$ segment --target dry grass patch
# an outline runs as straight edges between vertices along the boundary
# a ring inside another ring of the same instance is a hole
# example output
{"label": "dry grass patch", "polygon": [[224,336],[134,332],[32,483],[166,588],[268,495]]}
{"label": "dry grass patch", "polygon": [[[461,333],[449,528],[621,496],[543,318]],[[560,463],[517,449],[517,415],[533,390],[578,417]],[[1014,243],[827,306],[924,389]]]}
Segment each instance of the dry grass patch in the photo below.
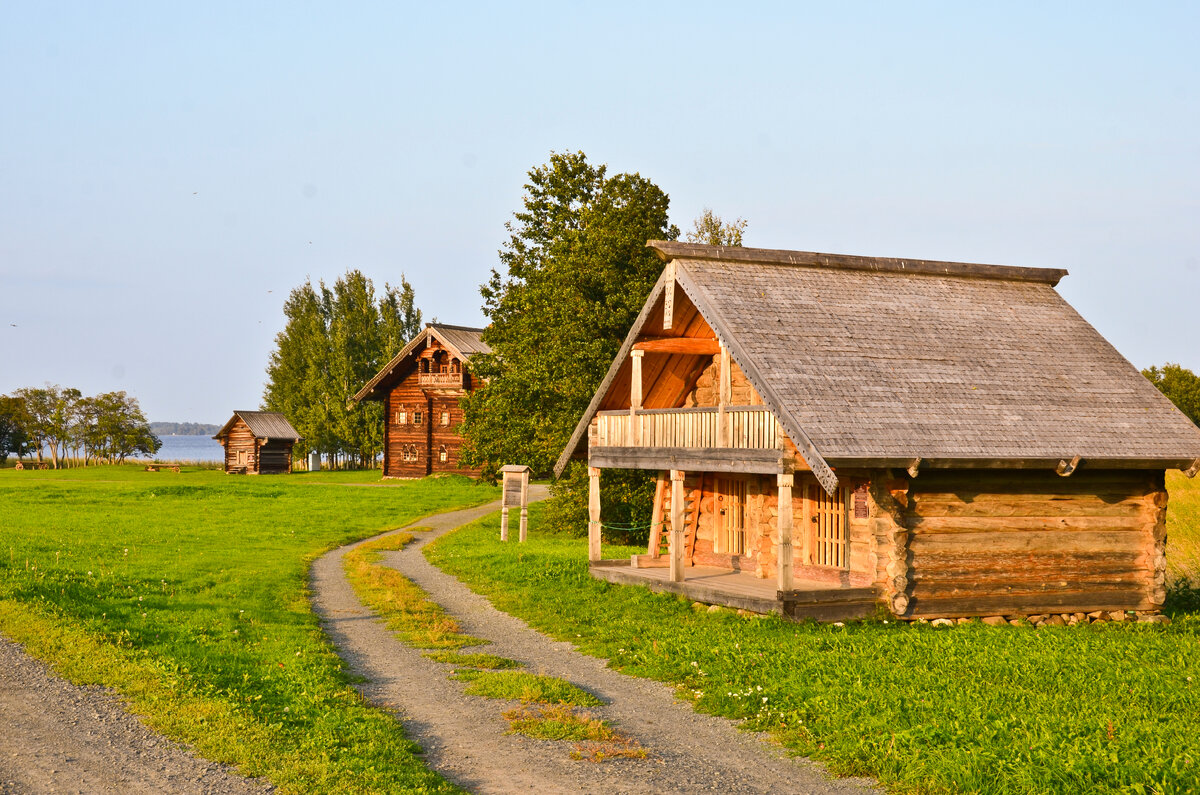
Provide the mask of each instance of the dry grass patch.
{"label": "dry grass patch", "polygon": [[450,675],[452,679],[468,682],[464,694],[504,700],[589,707],[603,706],[603,702],[592,694],[560,678],[513,670],[501,671],[459,670]]}
{"label": "dry grass patch", "polygon": [[416,648],[431,649],[451,649],[483,644],[487,641],[463,634],[457,622],[444,611],[441,606],[426,598],[425,592],[397,571],[377,564],[382,552],[401,550],[412,540],[413,536],[407,532],[390,535],[361,545],[344,556],[344,569],[355,592],[365,604],[385,619],[386,625],[407,644]]}
{"label": "dry grass patch", "polygon": [[519,733],[535,739],[577,742],[570,758],[598,762],[618,758],[646,759],[648,753],[636,740],[613,729],[609,723],[586,712],[578,712],[568,706],[560,704],[536,707],[526,704],[502,713],[510,726],[509,733]]}
{"label": "dry grass patch", "polygon": [[1189,479],[1179,472],[1172,471],[1167,473],[1167,485],[1169,493],[1167,520],[1167,581],[1188,580],[1193,587],[1200,587],[1200,477]]}
{"label": "dry grass patch", "polygon": [[423,655],[435,661],[462,667],[491,670],[521,668],[523,663],[496,655],[482,653],[462,653],[454,651],[438,651],[427,653]]}

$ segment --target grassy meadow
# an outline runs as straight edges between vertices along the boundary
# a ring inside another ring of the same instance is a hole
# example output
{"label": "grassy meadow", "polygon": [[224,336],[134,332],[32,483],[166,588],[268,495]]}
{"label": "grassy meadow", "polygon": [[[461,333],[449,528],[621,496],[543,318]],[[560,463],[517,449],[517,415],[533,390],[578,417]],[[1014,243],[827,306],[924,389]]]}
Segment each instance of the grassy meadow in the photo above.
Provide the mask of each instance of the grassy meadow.
{"label": "grassy meadow", "polygon": [[75,682],[106,684],[125,694],[150,726],[194,745],[206,757],[235,764],[246,774],[265,776],[286,792],[458,791],[423,766],[418,751],[390,716],[365,704],[355,691],[308,604],[308,564],[329,548],[409,523],[424,515],[496,499],[499,490],[457,477],[379,485],[379,472],[328,472],[282,476],[234,477],[198,468],[152,473],[133,466],[44,471],[0,470],[0,630]]}
{"label": "grassy meadow", "polygon": [[[766,731],[791,751],[819,759],[837,773],[875,776],[891,791],[1020,793],[1189,792],[1200,789],[1200,618],[1176,590],[1171,625],[1100,624],[1076,627],[988,627],[976,622],[947,629],[878,620],[835,625],[800,624],[696,610],[684,599],[591,579],[587,573],[585,541],[538,534],[541,506],[532,507],[530,542],[502,545],[497,540],[498,518],[490,516],[435,542],[425,552],[431,560],[487,596],[499,607],[625,672],[670,683],[699,710],[743,721],[746,728]],[[1171,553],[1200,548],[1200,481],[1171,478]],[[605,557],[619,557],[629,550],[605,547]],[[1176,575],[1198,573],[1179,564]]]}

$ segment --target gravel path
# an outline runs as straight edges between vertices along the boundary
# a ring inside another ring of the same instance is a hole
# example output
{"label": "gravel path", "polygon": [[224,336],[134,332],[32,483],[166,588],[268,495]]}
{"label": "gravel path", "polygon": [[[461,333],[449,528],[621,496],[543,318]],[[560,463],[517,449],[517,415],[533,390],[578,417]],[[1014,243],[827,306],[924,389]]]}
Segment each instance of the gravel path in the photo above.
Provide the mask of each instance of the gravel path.
{"label": "gravel path", "polygon": [[489,602],[428,563],[419,550],[425,543],[463,524],[497,510],[498,502],[478,508],[444,514],[416,523],[433,528],[400,552],[384,554],[382,561],[412,579],[459,621],[464,632],[494,642],[478,649],[522,661],[530,671],[562,677],[600,696],[608,705],[591,711],[639,741],[652,755],[648,760],[612,760],[599,764],[569,759],[572,745],[504,734],[508,726],[500,715],[510,704],[462,694],[464,683],[449,680],[450,666],[434,662],[394,638],[357,599],[343,573],[342,556],[356,545],[345,546],[318,559],[312,570],[314,604],[327,632],[352,671],[367,680],[359,687],[369,700],[392,711],[402,721],[410,737],[425,749],[428,764],[458,785],[478,793],[555,792],[624,793],[692,793],[710,791],[729,793],[841,793],[870,791],[871,782],[860,779],[831,779],[811,761],[791,758],[759,737],[737,729],[731,721],[696,713],[689,704],[676,699],[670,686],[610,671],[604,661],[576,652],[571,644],[555,641],[529,628],[524,622],[494,609]]}
{"label": "gravel path", "polygon": [[105,688],[75,686],[53,674],[45,664],[30,657],[16,644],[0,637],[0,793],[162,793],[232,795],[272,792],[270,785],[241,777],[225,766],[195,757],[188,749],[149,730],[133,715],[127,712],[120,697]]}

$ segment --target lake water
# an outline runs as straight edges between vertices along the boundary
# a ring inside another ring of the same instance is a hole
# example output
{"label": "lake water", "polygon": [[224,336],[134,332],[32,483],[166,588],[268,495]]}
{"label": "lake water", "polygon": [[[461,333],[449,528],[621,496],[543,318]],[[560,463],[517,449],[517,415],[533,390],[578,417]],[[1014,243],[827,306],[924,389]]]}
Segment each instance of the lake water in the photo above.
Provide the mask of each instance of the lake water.
{"label": "lake water", "polygon": [[194,461],[217,462],[223,461],[224,449],[220,443],[209,436],[179,436],[165,435],[160,437],[162,444],[162,449],[153,457],[161,461]]}

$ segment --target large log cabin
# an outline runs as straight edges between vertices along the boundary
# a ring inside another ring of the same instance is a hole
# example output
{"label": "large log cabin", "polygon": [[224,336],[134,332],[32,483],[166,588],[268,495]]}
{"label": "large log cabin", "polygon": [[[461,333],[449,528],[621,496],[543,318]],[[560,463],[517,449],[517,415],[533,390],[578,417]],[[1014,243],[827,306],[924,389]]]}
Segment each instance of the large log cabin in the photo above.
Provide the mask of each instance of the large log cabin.
{"label": "large log cabin", "polygon": [[491,348],[481,339],[482,329],[440,324],[427,324],[425,329],[384,366],[354,397],[354,401],[374,400],[383,402],[385,416],[383,478],[417,478],[436,473],[454,473],[477,477],[480,470],[463,465],[460,460],[462,411],[460,399],[478,386],[478,380],[470,373],[469,360],[475,353],[489,353]]}
{"label": "large log cabin", "polygon": [[283,414],[277,412],[259,411],[235,411],[230,419],[213,438],[219,441],[224,448],[224,469],[227,474],[279,474],[292,472],[292,452],[294,444],[302,439]]}
{"label": "large log cabin", "polygon": [[[1180,469],[1192,477],[1200,467],[1200,432],[1054,290],[1065,270],[861,257],[651,241],[649,245],[667,265],[556,466],[560,475],[571,458],[587,458],[590,480],[588,549],[593,575],[746,609],[831,620],[868,614],[880,603],[899,618],[1019,616],[1105,611],[1157,611],[1165,598],[1165,469]],[[648,552],[623,561],[601,560],[600,471],[605,468],[658,471]]]}

